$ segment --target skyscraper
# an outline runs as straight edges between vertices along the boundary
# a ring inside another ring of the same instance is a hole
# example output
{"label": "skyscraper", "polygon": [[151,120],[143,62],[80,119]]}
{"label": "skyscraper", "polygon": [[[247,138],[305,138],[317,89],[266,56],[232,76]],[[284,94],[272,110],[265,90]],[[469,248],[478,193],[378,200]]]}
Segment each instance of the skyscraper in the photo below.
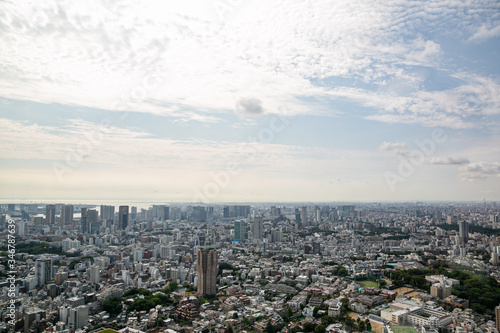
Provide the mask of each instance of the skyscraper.
{"label": "skyscraper", "polygon": [[61,225],[64,225],[62,226],[69,224],[73,221],[74,209],[73,205],[63,205],[61,209]]}
{"label": "skyscraper", "polygon": [[217,250],[213,247],[205,246],[199,248],[197,252],[197,263],[198,285],[198,293],[201,295],[213,295],[217,293],[216,280],[218,269],[218,259]]}
{"label": "skyscraper", "polygon": [[118,219],[118,230],[124,230],[127,228],[128,224],[128,218],[129,210],[129,206],[119,206]]}
{"label": "skyscraper", "polygon": [[87,208],[82,208],[81,211],[81,217],[80,221],[81,233],[84,234],[89,232],[89,225],[88,212]]}
{"label": "skyscraper", "polygon": [[301,216],[301,222],[303,225],[307,225],[307,207],[305,206],[304,205],[301,209],[301,213],[300,218]]}
{"label": "skyscraper", "polygon": [[465,245],[468,241],[469,227],[468,223],[465,221],[460,221],[459,224],[459,237],[461,245]]}
{"label": "skyscraper", "polygon": [[45,285],[48,281],[52,280],[52,261],[49,259],[37,259],[35,263],[35,276],[37,280],[37,285],[41,287]]}
{"label": "skyscraper", "polygon": [[244,242],[246,237],[245,238],[246,235],[245,222],[242,220],[238,221],[235,221],[234,224],[234,240],[238,240],[240,242]]}
{"label": "skyscraper", "polygon": [[263,233],[263,217],[256,217],[254,218],[253,231],[253,237],[256,239],[262,239]]}
{"label": "skyscraper", "polygon": [[46,205],[46,215],[45,213],[46,219],[46,223],[44,224],[51,225],[55,223],[55,205]]}
{"label": "skyscraper", "polygon": [[101,205],[100,208],[100,219],[104,221],[107,220],[113,220],[114,218],[115,207],[113,206]]}

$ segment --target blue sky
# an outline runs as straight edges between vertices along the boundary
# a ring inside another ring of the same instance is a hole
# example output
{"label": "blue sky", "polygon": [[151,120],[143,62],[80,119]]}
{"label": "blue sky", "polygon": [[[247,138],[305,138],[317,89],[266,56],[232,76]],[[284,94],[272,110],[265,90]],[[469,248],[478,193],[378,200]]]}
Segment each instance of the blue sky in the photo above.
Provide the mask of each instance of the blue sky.
{"label": "blue sky", "polygon": [[1,2],[0,7],[0,123],[3,132],[0,147],[0,198],[7,200],[129,200],[226,202],[231,201],[275,201],[500,200],[500,56],[500,3],[491,1],[285,1],[208,0],[167,4],[161,1],[94,1],[76,3],[68,1],[33,3]]}

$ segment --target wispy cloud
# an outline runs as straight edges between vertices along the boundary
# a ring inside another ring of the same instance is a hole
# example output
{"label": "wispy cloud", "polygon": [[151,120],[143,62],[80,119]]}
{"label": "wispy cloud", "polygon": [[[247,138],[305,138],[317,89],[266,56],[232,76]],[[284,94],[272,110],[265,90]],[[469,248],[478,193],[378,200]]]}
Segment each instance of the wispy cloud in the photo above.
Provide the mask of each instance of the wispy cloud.
{"label": "wispy cloud", "polygon": [[444,157],[435,157],[430,159],[430,163],[432,164],[443,165],[461,165],[470,163],[470,162],[467,158],[459,157],[453,157],[448,156]]}
{"label": "wispy cloud", "polygon": [[459,168],[460,176],[461,181],[468,181],[472,182],[484,180],[491,177],[496,177],[500,176],[500,162],[491,162],[482,161],[478,162],[475,162],[464,165]]}
{"label": "wispy cloud", "polygon": [[490,28],[486,25],[482,25],[469,39],[469,41],[481,41],[494,37],[500,36],[500,25],[496,25],[496,26]]}
{"label": "wispy cloud", "polygon": [[383,151],[395,151],[404,149],[408,148],[406,144],[401,142],[393,143],[388,142],[384,142],[380,145],[379,149]]}
{"label": "wispy cloud", "polygon": [[[267,3],[252,2],[239,4],[222,21],[211,2],[190,3],[185,5],[152,1],[146,3],[131,1],[96,1],[90,3],[58,2],[37,2],[28,7],[4,1],[0,5],[3,42],[0,75],[0,97],[87,106],[111,110],[127,110],[160,114],[204,122],[219,121],[212,115],[219,112],[237,112],[243,109],[240,96],[252,96],[269,113],[310,114],[331,114],[330,104],[338,93],[338,86],[318,85],[316,80],[343,78],[353,82],[374,85],[374,90],[361,93],[365,105],[374,109],[369,119],[392,122],[413,122],[428,126],[457,124],[454,128],[471,128],[470,120],[448,115],[452,107],[462,110],[486,108],[495,114],[499,103],[491,100],[497,93],[488,97],[466,83],[461,89],[435,92],[419,88],[412,94],[380,94],[379,88],[396,79],[418,83],[421,79],[411,70],[414,65],[440,68],[446,63],[441,61],[444,51],[437,41],[425,36],[432,32],[446,35],[452,25],[455,33],[465,35],[475,30],[475,38],[497,34],[498,26],[487,28],[483,25],[498,8],[494,0],[480,3],[440,1],[430,4],[424,1],[397,1],[380,3],[361,1],[341,1],[333,3],[313,3],[300,1]],[[404,114],[384,115],[390,109]],[[359,101],[354,95],[346,94],[347,98]],[[438,113],[434,117],[423,113]],[[151,104],[152,99],[162,103]]]}

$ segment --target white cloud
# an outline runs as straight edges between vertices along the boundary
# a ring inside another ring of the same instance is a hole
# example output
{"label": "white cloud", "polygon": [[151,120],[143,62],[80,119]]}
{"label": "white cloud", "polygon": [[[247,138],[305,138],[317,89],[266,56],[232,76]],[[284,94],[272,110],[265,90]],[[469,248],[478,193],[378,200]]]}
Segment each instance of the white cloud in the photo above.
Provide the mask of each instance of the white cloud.
{"label": "white cloud", "polygon": [[400,142],[396,143],[384,142],[380,145],[379,149],[383,151],[395,151],[408,148],[406,147],[408,146],[404,143]]}
{"label": "white cloud", "polygon": [[500,25],[496,25],[496,26],[490,28],[489,29],[487,25],[482,25],[469,39],[469,41],[481,41],[494,37],[500,36]]}
{"label": "white cloud", "polygon": [[467,181],[472,182],[484,180],[493,176],[500,176],[500,162],[491,162],[481,161],[479,162],[475,162],[464,165],[459,168],[460,176],[461,181]]}
{"label": "white cloud", "polygon": [[[321,3],[304,1],[274,2],[223,2],[187,1],[182,3],[153,1],[94,1],[89,2],[51,1],[22,5],[4,2],[0,5],[0,20],[3,44],[0,54],[3,65],[0,69],[0,96],[16,99],[79,105],[114,110],[130,110],[170,115],[188,121],[218,122],[218,113],[234,111],[241,95],[260,100],[267,113],[331,114],[329,103],[331,97],[336,95],[336,87],[315,84],[317,80],[339,77],[383,86],[388,79],[419,80],[405,69],[404,65],[439,66],[442,49],[436,41],[424,38],[415,31],[447,28],[452,25],[456,32],[476,29],[483,22],[461,13],[471,10],[484,16],[490,15],[496,3],[472,3],[441,1],[434,3],[397,1],[380,3],[362,0]],[[444,97],[428,96],[422,91],[409,96],[371,96],[365,100],[367,106],[409,110],[418,113],[438,107],[445,107],[443,100],[455,100],[454,90],[443,92]],[[440,118],[418,116],[411,120],[426,125],[438,123]],[[495,105],[487,100],[478,105],[492,104],[491,112],[496,112]],[[385,119],[385,115],[375,115],[373,119]]]}
{"label": "white cloud", "polygon": [[459,157],[453,157],[448,156],[444,157],[435,157],[430,159],[430,163],[432,164],[445,165],[461,165],[470,163],[470,162],[467,158]]}

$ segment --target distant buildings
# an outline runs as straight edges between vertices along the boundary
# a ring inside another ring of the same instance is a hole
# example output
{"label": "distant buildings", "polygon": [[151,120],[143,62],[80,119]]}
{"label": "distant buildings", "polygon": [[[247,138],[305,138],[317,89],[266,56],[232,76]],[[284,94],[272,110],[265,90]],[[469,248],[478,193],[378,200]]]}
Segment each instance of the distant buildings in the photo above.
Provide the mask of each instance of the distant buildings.
{"label": "distant buildings", "polygon": [[69,224],[73,221],[74,209],[73,205],[62,205],[61,212],[61,225],[64,225],[62,226]]}
{"label": "distant buildings", "polygon": [[46,219],[45,224],[48,225],[53,225],[55,222],[55,212],[56,210],[55,205],[46,205],[46,209],[45,218]]}
{"label": "distant buildings", "polygon": [[253,229],[253,237],[256,239],[262,239],[263,233],[263,217],[260,217],[258,216],[254,218]]}
{"label": "distant buildings", "polygon": [[119,206],[118,217],[118,230],[124,230],[127,228],[128,224],[128,218],[129,210],[129,206]]}
{"label": "distant buildings", "polygon": [[198,284],[198,293],[201,295],[212,295],[217,293],[216,280],[217,275],[218,271],[218,258],[217,251],[214,247],[200,247],[197,252],[197,262]]}
{"label": "distant buildings", "polygon": [[246,238],[246,234],[245,221],[241,220],[234,222],[234,240],[238,240],[240,242],[244,242]]}

